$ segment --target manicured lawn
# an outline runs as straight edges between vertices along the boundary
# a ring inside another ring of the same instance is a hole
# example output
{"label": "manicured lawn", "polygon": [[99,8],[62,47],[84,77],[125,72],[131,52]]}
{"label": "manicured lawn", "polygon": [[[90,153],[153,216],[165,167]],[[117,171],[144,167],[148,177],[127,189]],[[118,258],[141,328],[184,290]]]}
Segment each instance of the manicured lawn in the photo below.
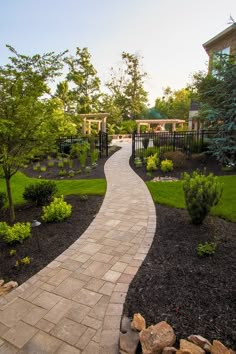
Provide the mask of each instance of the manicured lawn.
{"label": "manicured lawn", "polygon": [[[154,202],[157,203],[179,208],[185,208],[184,195],[181,180],[176,182],[147,182],[147,185],[152,195]],[[218,177],[223,186],[223,193],[220,201],[218,205],[212,209],[211,214],[212,215],[218,216],[230,221],[236,222],[236,202],[235,204],[236,196],[236,176],[220,176]]]}
{"label": "manicured lawn", "polygon": [[[80,180],[61,180],[55,181],[57,185],[58,189],[58,194],[66,196],[67,195],[79,195],[83,194],[92,195],[104,195],[106,191],[106,179],[82,179]],[[18,172],[17,174],[12,177],[11,184],[14,202],[16,204],[21,204],[25,202],[22,196],[25,187],[30,184],[35,183],[42,181],[42,179],[30,178],[26,176],[22,173]],[[6,191],[5,184],[5,180],[0,178],[0,191]]]}

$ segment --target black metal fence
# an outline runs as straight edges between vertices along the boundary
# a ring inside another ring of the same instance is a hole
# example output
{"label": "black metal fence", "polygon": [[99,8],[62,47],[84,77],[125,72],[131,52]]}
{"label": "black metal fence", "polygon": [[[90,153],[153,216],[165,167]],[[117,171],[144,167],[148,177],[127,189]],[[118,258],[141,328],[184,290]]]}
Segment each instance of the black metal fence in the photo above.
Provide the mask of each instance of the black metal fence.
{"label": "black metal fence", "polygon": [[99,150],[100,159],[102,157],[107,157],[108,155],[108,134],[100,131],[98,135],[94,136],[73,136],[61,137],[57,142],[59,150],[62,153],[69,154],[71,148],[73,144],[83,144],[88,143]]}
{"label": "black metal fence", "polygon": [[209,139],[216,137],[219,131],[213,130],[200,130],[198,131],[179,131],[169,132],[147,133],[133,133],[132,138],[132,157],[140,156],[141,153],[149,148],[159,150],[160,155],[167,151],[174,151],[178,150],[184,152],[187,156],[191,156],[192,153],[198,153],[206,150],[209,143]]}

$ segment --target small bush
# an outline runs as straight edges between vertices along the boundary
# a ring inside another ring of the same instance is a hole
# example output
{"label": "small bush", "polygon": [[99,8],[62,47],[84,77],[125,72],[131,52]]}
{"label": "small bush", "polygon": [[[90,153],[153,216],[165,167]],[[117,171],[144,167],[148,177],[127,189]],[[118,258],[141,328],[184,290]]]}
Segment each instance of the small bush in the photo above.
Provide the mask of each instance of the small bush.
{"label": "small bush", "polygon": [[138,157],[136,157],[134,161],[135,167],[137,168],[142,167],[142,160]]}
{"label": "small bush", "polygon": [[194,171],[191,177],[188,173],[184,173],[183,178],[183,187],[185,199],[186,206],[190,216],[193,224],[201,224],[210,211],[213,206],[217,205],[219,201],[222,194],[222,184],[219,183],[217,178],[212,174],[206,175],[197,171]]}
{"label": "small bush", "polygon": [[142,144],[145,150],[146,148],[147,150],[147,148],[149,144],[149,138],[148,137],[144,137],[142,140]]}
{"label": "small bush", "polygon": [[49,167],[53,167],[55,164],[55,162],[51,160],[50,161],[49,160],[47,164],[48,166]]}
{"label": "small bush", "polygon": [[2,192],[0,192],[0,210],[3,209],[4,206],[7,200],[6,193]]}
{"label": "small bush", "polygon": [[28,265],[31,263],[31,258],[28,256],[25,257],[20,260],[20,262],[21,264]]}
{"label": "small bush", "polygon": [[26,187],[25,188],[23,195],[24,199],[33,203],[38,206],[40,205],[44,205],[51,201],[53,196],[57,193],[57,188],[55,182],[51,181],[43,181],[43,182],[32,184]]}
{"label": "small bush", "polygon": [[186,161],[186,156],[183,152],[179,151],[168,151],[163,153],[163,158],[165,159],[172,160],[173,162],[174,168],[179,168],[183,167]]}
{"label": "small bush", "polygon": [[12,249],[9,251],[9,255],[12,257],[16,255],[16,253],[17,253],[15,249]]}
{"label": "small bush", "polygon": [[40,171],[42,172],[46,172],[47,168],[46,166],[41,166]]}
{"label": "small bush", "polygon": [[61,171],[60,169],[58,174],[61,178],[62,177],[67,175],[67,171],[65,169],[61,169]]}
{"label": "small bush", "polygon": [[0,237],[7,243],[23,242],[24,240],[25,239],[30,237],[31,235],[31,228],[30,223],[17,223],[12,226],[8,226],[6,222],[0,222]]}
{"label": "small bush", "polygon": [[87,201],[88,199],[88,195],[80,195],[79,198],[81,201]]}
{"label": "small bush", "polygon": [[162,172],[165,173],[173,171],[173,162],[170,160],[166,160],[168,159],[161,161],[161,167],[160,167]]}
{"label": "small bush", "polygon": [[99,154],[99,150],[95,149],[91,151],[91,163],[92,165],[98,161]]}
{"label": "small bush", "polygon": [[81,151],[79,155],[79,159],[80,165],[82,168],[85,168],[87,159],[87,151],[83,150],[85,151]]}
{"label": "small bush", "polygon": [[74,177],[75,173],[75,171],[74,170],[70,170],[68,173],[69,177]]}
{"label": "small bush", "polygon": [[147,160],[147,164],[146,168],[148,172],[154,171],[157,170],[159,160],[157,156],[157,153],[156,153],[153,155],[148,157]]}
{"label": "small bush", "polygon": [[43,209],[43,214],[42,219],[46,222],[59,222],[63,221],[71,216],[72,210],[72,206],[66,202],[64,200],[63,195],[62,197],[54,198],[53,202],[51,202],[48,206],[44,206]]}
{"label": "small bush", "polygon": [[199,243],[197,249],[197,253],[199,257],[212,255],[215,254],[217,245],[213,241],[212,243],[206,242],[204,243]]}
{"label": "small bush", "polygon": [[58,168],[63,168],[64,166],[64,162],[63,161],[59,161],[58,164]]}
{"label": "small bush", "polygon": [[68,165],[71,170],[73,167],[73,165],[74,163],[72,159],[68,159]]}
{"label": "small bush", "polygon": [[91,167],[90,166],[86,166],[85,168],[85,172],[86,174],[90,174],[91,172]]}

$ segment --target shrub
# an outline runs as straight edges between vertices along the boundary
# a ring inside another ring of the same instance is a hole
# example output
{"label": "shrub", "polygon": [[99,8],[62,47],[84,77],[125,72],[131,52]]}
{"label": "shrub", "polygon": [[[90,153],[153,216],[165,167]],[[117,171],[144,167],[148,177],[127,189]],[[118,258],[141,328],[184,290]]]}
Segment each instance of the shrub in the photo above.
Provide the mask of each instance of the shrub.
{"label": "shrub", "polygon": [[7,200],[6,193],[2,192],[0,192],[0,210],[3,208]]}
{"label": "shrub", "polygon": [[61,171],[60,169],[58,175],[61,177],[66,176],[67,172],[65,169],[61,169]]}
{"label": "shrub", "polygon": [[87,151],[81,151],[79,157],[79,161],[82,168],[85,168],[87,159]]}
{"label": "shrub", "polygon": [[179,151],[168,151],[163,153],[163,158],[165,159],[172,160],[173,162],[174,168],[179,168],[183,167],[186,161],[186,156],[183,152]]}
{"label": "shrub", "polygon": [[21,242],[22,243],[25,239],[30,237],[31,235],[31,228],[30,223],[17,223],[12,226],[8,226],[6,222],[0,222],[0,237],[7,243]]}
{"label": "shrub", "polygon": [[197,249],[197,253],[199,257],[212,255],[215,254],[217,245],[213,241],[212,243],[206,242],[204,243],[199,243]]}
{"label": "shrub", "polygon": [[158,163],[159,161],[157,160],[159,160],[157,156],[157,153],[156,153],[153,155],[148,157],[147,160],[147,164],[146,168],[148,172],[152,171],[157,170]]}
{"label": "shrub", "polygon": [[144,137],[142,140],[142,144],[145,150],[146,148],[147,150],[147,148],[149,144],[149,138],[148,137]]}
{"label": "shrub", "polygon": [[31,263],[31,258],[28,256],[25,257],[20,260],[20,262],[21,264],[28,265]]}
{"label": "shrub", "polygon": [[91,151],[91,163],[92,165],[97,162],[99,155],[99,150],[97,149],[95,149]]}
{"label": "shrub", "polygon": [[39,183],[28,185],[30,186],[26,186],[24,191],[23,196],[24,199],[33,203],[38,206],[40,205],[44,205],[51,201],[53,196],[56,194],[57,190],[56,183],[52,181],[44,181]]}
{"label": "shrub", "polygon": [[68,159],[68,165],[71,170],[73,167],[73,165],[74,163],[72,159]]}
{"label": "shrub", "polygon": [[190,216],[193,224],[201,224],[210,211],[210,209],[218,203],[220,199],[222,192],[222,185],[218,181],[217,177],[213,176],[213,174],[206,175],[197,171],[194,171],[191,177],[188,173],[184,173],[183,178],[183,187],[185,199],[186,206]]}
{"label": "shrub", "polygon": [[138,157],[136,157],[134,161],[135,167],[140,168],[138,167],[142,167],[142,160]]}
{"label": "shrub", "polygon": [[161,167],[160,167],[162,172],[164,173],[173,171],[173,162],[170,160],[166,160],[168,159],[161,161]]}
{"label": "shrub", "polygon": [[75,171],[74,170],[70,170],[68,173],[69,177],[74,177],[75,173]]}
{"label": "shrub", "polygon": [[55,162],[51,160],[50,161],[49,160],[47,164],[48,166],[49,167],[53,167],[55,164]]}
{"label": "shrub", "polygon": [[64,200],[63,196],[54,199],[48,206],[44,206],[43,209],[43,214],[42,219],[46,222],[60,222],[70,217],[72,212],[72,206],[66,202]]}
{"label": "shrub", "polygon": [[46,172],[47,168],[46,166],[41,166],[40,171],[42,172]]}
{"label": "shrub", "polygon": [[58,164],[58,168],[63,168],[64,166],[64,162],[63,161],[59,161]]}
{"label": "shrub", "polygon": [[90,166],[86,166],[85,168],[85,172],[86,174],[90,174],[91,172],[91,167]]}
{"label": "shrub", "polygon": [[9,255],[12,257],[16,255],[16,253],[17,253],[15,249],[12,249],[9,251]]}

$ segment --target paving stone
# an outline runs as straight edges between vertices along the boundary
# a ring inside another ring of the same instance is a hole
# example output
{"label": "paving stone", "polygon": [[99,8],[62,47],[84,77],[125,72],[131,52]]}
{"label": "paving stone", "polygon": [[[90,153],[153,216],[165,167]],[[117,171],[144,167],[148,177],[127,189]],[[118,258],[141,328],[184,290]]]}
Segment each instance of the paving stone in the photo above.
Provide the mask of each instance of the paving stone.
{"label": "paving stone", "polygon": [[82,247],[80,251],[83,253],[90,254],[88,255],[93,255],[99,251],[103,246],[99,244],[91,244],[87,245],[83,247]]}
{"label": "paving stone", "polygon": [[74,346],[82,334],[86,331],[86,326],[83,325],[69,319],[65,318],[63,318],[51,331],[50,333],[60,339]]}
{"label": "paving stone", "polygon": [[30,303],[26,301],[19,298],[15,300],[11,303],[2,311],[0,319],[1,323],[9,327],[11,327],[15,324],[27,314],[34,306]]}
{"label": "paving stone", "polygon": [[1,345],[0,352],[2,354],[14,354],[18,352],[18,348],[17,348],[9,343],[5,342],[3,342],[5,343]]}
{"label": "paving stone", "polygon": [[55,353],[58,354],[81,354],[81,351],[78,349],[65,343],[59,348],[59,350]]}
{"label": "paving stone", "polygon": [[66,317],[70,319],[79,323],[83,322],[82,321],[87,315],[91,310],[91,307],[89,307],[85,305],[77,303],[73,303],[73,305],[69,311],[67,312]]}
{"label": "paving stone", "polygon": [[84,263],[90,259],[91,255],[87,254],[82,254],[84,253],[80,254],[77,256],[76,256],[75,260],[79,262]]}
{"label": "paving stone", "polygon": [[100,345],[104,348],[111,348],[110,350],[111,352],[118,349],[119,337],[119,330],[103,330],[102,332]]}
{"label": "paving stone", "polygon": [[[4,324],[0,323],[0,336],[2,336],[5,332],[9,330],[9,327],[5,326]],[[0,319],[1,317],[1,312],[0,314]]]}
{"label": "paving stone", "polygon": [[92,309],[89,313],[89,316],[93,317],[100,320],[103,320],[104,317],[106,312],[107,307],[109,303],[110,297],[108,296],[102,296],[102,297],[98,302]]}
{"label": "paving stone", "polygon": [[113,303],[123,304],[125,302],[126,294],[127,293],[117,292],[113,292],[111,297],[110,302]]}
{"label": "paving stone", "polygon": [[117,283],[114,289],[115,292],[122,292],[126,293],[128,292],[129,284],[121,283]]}
{"label": "paving stone", "polygon": [[91,341],[82,353],[83,354],[100,354],[99,349],[99,345],[96,343],[92,341]]}
{"label": "paving stone", "polygon": [[123,283],[130,284],[133,279],[134,275],[126,274],[123,273],[120,277],[118,281],[119,283]]}
{"label": "paving stone", "polygon": [[92,256],[92,259],[98,261],[105,263],[109,263],[110,261],[113,257],[114,256],[103,253],[97,252],[96,254]]}
{"label": "paving stone", "polygon": [[4,333],[2,337],[9,342],[15,346],[19,348],[23,347],[27,341],[29,341],[32,336],[37,332],[37,329],[21,321],[20,321],[8,331]]}
{"label": "paving stone", "polygon": [[35,324],[35,328],[36,327],[46,332],[50,332],[50,331],[54,326],[54,324],[42,318],[42,319]]}
{"label": "paving stone", "polygon": [[53,292],[58,295],[65,297],[69,299],[72,299],[85,284],[83,281],[73,278],[68,278],[64,280],[63,280],[58,287],[55,288]]}
{"label": "paving stone", "polygon": [[115,284],[114,283],[106,282],[105,283],[101,288],[100,287],[99,293],[110,296],[112,293],[115,286]]}
{"label": "paving stone", "polygon": [[96,261],[93,261],[87,268],[83,273],[84,274],[94,277],[100,278],[101,277],[110,269],[111,265],[104,263]]}
{"label": "paving stone", "polygon": [[44,319],[53,323],[58,323],[60,319],[66,315],[71,308],[73,304],[72,301],[71,301],[67,299],[63,299],[55,305],[50,311],[45,314]]}
{"label": "paving stone", "polygon": [[41,353],[48,354],[54,353],[59,347],[62,343],[60,340],[47,334],[43,332],[38,332],[35,336],[30,339],[24,346],[23,349],[24,353],[35,354]]}
{"label": "paving stone", "polygon": [[26,323],[31,325],[35,325],[47,312],[48,311],[40,307],[36,306],[35,306],[24,316],[22,320]]}
{"label": "paving stone", "polygon": [[101,327],[102,323],[103,322],[99,320],[91,317],[90,316],[86,316],[82,322],[85,326],[90,327],[97,330]]}
{"label": "paving stone", "polygon": [[112,267],[111,270],[115,271],[120,272],[122,273],[125,269],[127,267],[127,263],[120,262],[116,262]]}
{"label": "paving stone", "polygon": [[127,266],[127,267],[124,272],[126,274],[135,275],[137,272],[139,267],[137,267]]}
{"label": "paving stone", "polygon": [[49,310],[57,303],[62,299],[60,296],[44,291],[32,301],[34,304],[42,307],[48,310]]}
{"label": "paving stone", "polygon": [[106,315],[118,315],[118,316],[122,314],[123,310],[123,305],[121,304],[109,304],[107,310]]}
{"label": "paving stone", "polygon": [[64,280],[71,275],[72,272],[66,269],[61,269],[59,272],[48,280],[48,283],[52,285],[57,286]]}
{"label": "paving stone", "polygon": [[104,284],[106,282],[100,279],[92,278],[84,287],[89,290],[90,290],[97,292]]}
{"label": "paving stone", "polygon": [[80,338],[78,342],[76,343],[76,347],[77,347],[83,350],[89,343],[92,339],[96,333],[96,330],[92,329],[93,328],[88,328]]}
{"label": "paving stone", "polygon": [[94,306],[99,300],[102,296],[102,295],[92,291],[85,289],[81,289],[78,293],[73,299],[73,300],[85,305],[90,306]]}
{"label": "paving stone", "polygon": [[103,329],[118,329],[120,328],[121,316],[116,316],[106,315],[104,319]]}
{"label": "paving stone", "polygon": [[107,281],[111,282],[116,283],[116,282],[120,277],[122,273],[111,270],[110,270],[106,273],[105,274],[102,279],[106,281]]}

